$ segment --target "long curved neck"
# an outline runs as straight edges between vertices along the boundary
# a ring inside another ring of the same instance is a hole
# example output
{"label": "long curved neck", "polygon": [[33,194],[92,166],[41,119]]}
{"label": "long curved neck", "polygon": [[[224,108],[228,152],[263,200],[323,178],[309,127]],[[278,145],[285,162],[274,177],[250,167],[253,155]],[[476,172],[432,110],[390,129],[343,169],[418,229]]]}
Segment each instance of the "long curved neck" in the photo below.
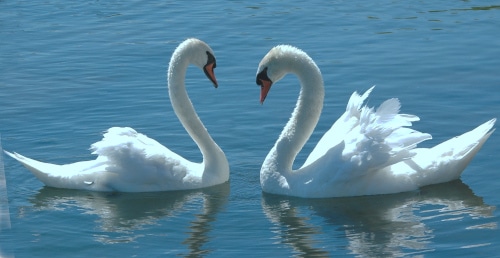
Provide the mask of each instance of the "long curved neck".
{"label": "long curved neck", "polygon": [[[170,62],[168,72],[168,87],[170,99],[175,113],[185,129],[197,145],[203,156],[203,162],[205,166],[205,171],[210,171],[224,173],[223,169],[217,168],[224,165],[220,163],[228,163],[223,152],[211,137],[198,116],[187,94],[185,87],[185,77],[187,69],[190,63],[187,57],[187,51],[182,51],[179,53],[175,53]],[[218,175],[205,175],[205,172],[203,177],[212,176],[218,177]]]}
{"label": "long curved neck", "polygon": [[322,110],[324,97],[324,89],[323,80],[319,69],[308,56],[303,58],[295,58],[293,64],[289,67],[289,71],[297,76],[300,81],[301,89],[296,106],[289,120],[285,126],[273,148],[266,157],[266,161],[273,163],[273,167],[281,173],[288,173],[292,172],[293,163],[297,155],[309,138],[317,124]]}

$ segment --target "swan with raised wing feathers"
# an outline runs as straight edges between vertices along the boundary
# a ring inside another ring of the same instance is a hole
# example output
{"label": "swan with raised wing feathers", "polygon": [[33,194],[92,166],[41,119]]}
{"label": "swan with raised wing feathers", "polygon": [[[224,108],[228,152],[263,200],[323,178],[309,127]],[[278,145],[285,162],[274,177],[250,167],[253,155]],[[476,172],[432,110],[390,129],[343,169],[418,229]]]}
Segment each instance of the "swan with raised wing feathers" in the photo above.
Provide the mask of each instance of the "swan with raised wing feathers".
{"label": "swan with raised wing feathers", "polygon": [[355,92],[350,98],[345,112],[324,135],[299,169],[293,170],[292,165],[297,155],[309,138],[318,122],[323,105],[324,93],[323,79],[320,70],[312,59],[303,51],[292,46],[280,45],[271,49],[259,64],[255,81],[261,88],[260,102],[263,103],[272,85],[289,73],[296,75],[300,81],[301,89],[295,109],[276,142],[263,162],[260,173],[260,182],[264,192],[308,198],[315,198],[388,194],[415,190],[422,186],[446,182],[458,179],[467,165],[492,133],[495,119],[490,120],[468,132],[444,142],[432,148],[416,148],[418,143],[431,139],[431,135],[411,129],[412,122],[420,120],[416,115],[400,114],[400,101],[394,98],[385,101],[376,109],[362,105],[373,89],[373,87],[361,95]]}
{"label": "swan with raised wing feathers", "polygon": [[170,61],[168,71],[168,86],[169,94],[174,111],[184,127],[198,146],[203,156],[203,163],[195,163],[187,160],[175,153],[156,141],[130,128],[115,127],[108,129],[101,141],[94,143],[91,147],[92,153],[98,155],[95,160],[85,161],[63,165],[50,164],[34,160],[15,153],[5,152],[10,156],[19,161],[46,185],[51,187],[100,191],[147,192],[191,189],[207,187],[223,183],[229,180],[229,165],[224,153],[211,137],[197,115],[185,89],[185,74],[189,65],[194,64],[203,70],[214,86],[218,86],[214,72],[216,61],[212,49],[202,41],[192,38],[184,41],[175,50]]}

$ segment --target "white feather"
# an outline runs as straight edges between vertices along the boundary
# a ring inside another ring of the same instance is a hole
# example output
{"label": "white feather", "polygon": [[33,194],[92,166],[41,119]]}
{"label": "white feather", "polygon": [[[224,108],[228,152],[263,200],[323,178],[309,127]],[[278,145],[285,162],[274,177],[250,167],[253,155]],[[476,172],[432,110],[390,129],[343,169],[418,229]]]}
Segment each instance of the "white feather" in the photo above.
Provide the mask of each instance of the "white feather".
{"label": "white feather", "polygon": [[[459,178],[464,169],[492,133],[495,119],[489,121],[469,132],[429,149],[416,148],[418,144],[431,138],[430,134],[420,132],[410,128],[413,122],[420,120],[416,115],[399,114],[401,106],[399,100],[394,98],[384,101],[377,109],[362,105],[374,88],[372,87],[360,96],[356,91],[350,97],[345,112],[324,135],[310,154],[302,167],[292,171],[292,164],[297,154],[308,139],[317,123],[323,104],[323,82],[321,73],[310,57],[298,48],[277,46],[264,57],[259,66],[258,72],[268,71],[268,77],[274,84],[287,73],[294,73],[299,79],[302,87],[295,110],[276,143],[267,156],[261,168],[261,184],[264,192],[311,198],[368,195],[396,193],[415,190],[422,186],[450,181]],[[301,130],[290,130],[290,128],[300,128]]]}

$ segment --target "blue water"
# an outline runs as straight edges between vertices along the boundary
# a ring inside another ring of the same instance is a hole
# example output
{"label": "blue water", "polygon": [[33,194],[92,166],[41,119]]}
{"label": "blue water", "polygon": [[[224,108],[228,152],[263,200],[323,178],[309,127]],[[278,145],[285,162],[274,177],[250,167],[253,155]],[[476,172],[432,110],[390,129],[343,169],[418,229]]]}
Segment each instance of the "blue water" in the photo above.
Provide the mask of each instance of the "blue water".
{"label": "blue water", "polygon": [[350,256],[368,257],[407,256],[443,257],[454,256],[497,257],[500,250],[499,211],[500,135],[495,132],[465,171],[460,180],[424,188],[417,192],[383,196],[314,200],[279,197],[262,194],[259,182],[260,165],[279,134],[293,108],[299,90],[297,79],[290,75],[274,87],[263,106],[259,104],[259,89],[255,84],[255,73],[260,59],[276,44],[292,44],[306,51],[317,63],[323,73],[326,86],[325,108],[315,132],[296,161],[299,166],[321,136],[343,111],[351,93],[377,85],[369,100],[369,105],[377,105],[387,98],[398,97],[402,103],[402,112],[418,115],[421,119],[414,127],[434,136],[422,146],[431,146],[469,130],[493,117],[500,118],[500,1],[381,1],[364,3],[355,1],[176,1],[157,3],[150,1],[0,1],[0,128],[2,148],[44,161],[62,164],[93,158],[88,149],[91,143],[99,140],[103,131],[112,126],[129,126],[157,140],[188,159],[200,162],[201,155],[176,118],[170,105],[166,88],[166,69],[172,50],[187,37],[197,37],[209,43],[216,53],[219,88],[215,90],[197,69],[189,68],[187,83],[190,96],[207,129],[225,152],[230,162],[231,178],[228,184],[204,190],[172,193],[112,194],[47,188],[16,161],[3,155],[6,185],[0,205],[9,216],[1,218],[0,257],[124,257],[191,256],[231,257]]}

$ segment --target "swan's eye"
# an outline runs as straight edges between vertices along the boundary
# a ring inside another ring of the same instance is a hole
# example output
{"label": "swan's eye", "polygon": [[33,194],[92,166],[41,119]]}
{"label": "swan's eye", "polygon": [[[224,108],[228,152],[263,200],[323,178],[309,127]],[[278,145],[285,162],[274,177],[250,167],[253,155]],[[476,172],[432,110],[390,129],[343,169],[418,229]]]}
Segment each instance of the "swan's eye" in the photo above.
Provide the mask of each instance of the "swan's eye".
{"label": "swan's eye", "polygon": [[256,80],[256,84],[262,86],[262,81],[267,81],[271,82],[271,81],[268,76],[267,73],[268,68],[267,67],[265,68],[257,75]]}

